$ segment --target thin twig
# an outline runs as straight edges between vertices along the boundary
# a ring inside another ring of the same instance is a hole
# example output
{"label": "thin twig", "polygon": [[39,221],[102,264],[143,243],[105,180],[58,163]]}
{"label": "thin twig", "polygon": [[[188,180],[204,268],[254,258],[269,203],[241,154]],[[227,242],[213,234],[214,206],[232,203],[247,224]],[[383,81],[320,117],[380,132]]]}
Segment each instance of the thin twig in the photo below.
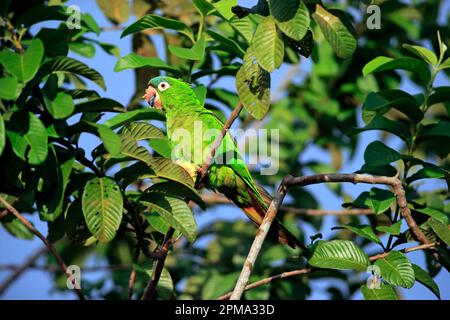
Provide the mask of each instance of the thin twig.
{"label": "thin twig", "polygon": [[[25,218],[10,204],[0,195],[0,201],[5,207],[9,211],[18,219],[34,234],[39,238],[40,238],[47,248],[49,252],[53,255],[61,269],[68,279],[72,279],[72,273],[67,270],[67,267],[63,260],[54,247],[52,243],[47,240],[29,221]],[[80,288],[74,288],[80,300],[84,300],[85,298]]]}
{"label": "thin twig", "polygon": [[[285,272],[269,277],[260,280],[245,286],[245,291],[247,291],[263,285],[271,283],[273,281],[295,276],[307,274],[315,271],[319,271],[324,269],[306,267],[299,269]],[[437,245],[437,243],[429,243],[431,244],[421,245],[400,250],[401,252],[406,253],[421,250],[428,249],[433,247]],[[382,253],[369,257],[369,261],[375,261],[384,258],[389,253]],[[227,300],[231,298],[232,292],[228,292],[217,299],[220,300]]]}
{"label": "thin twig", "polygon": [[[128,285],[129,285],[129,290],[128,299],[131,300],[134,292],[134,286],[136,278],[136,269],[133,267],[130,273]],[[137,263],[138,263],[139,258],[140,254],[140,248],[138,247],[137,246],[134,258],[134,262]]]}
{"label": "thin twig", "polygon": [[15,281],[27,270],[48,250],[45,246],[38,250],[34,253],[21,264],[14,269],[8,269],[13,271],[11,275],[0,285],[0,295],[1,297],[4,293],[10,286]]}
{"label": "thin twig", "polygon": [[397,175],[393,177],[356,174],[321,174],[317,175],[296,177],[290,176],[285,177],[279,187],[277,196],[275,197],[266,213],[262,223],[257,232],[253,243],[231,296],[229,300],[239,300],[244,292],[253,268],[255,261],[258,256],[265,238],[289,187],[297,186],[305,186],[314,184],[325,183],[349,182],[354,183],[382,184],[391,186],[392,189],[397,198],[397,202],[403,217],[404,217],[414,237],[423,244],[429,244],[430,242],[419,228],[415,222],[408,207],[403,187]]}
{"label": "thin twig", "polygon": [[156,262],[152,276],[144,291],[143,295],[140,300],[151,300],[153,297],[162,272],[169,249],[172,242],[172,238],[175,230],[171,226],[165,236],[160,252],[162,255]]}

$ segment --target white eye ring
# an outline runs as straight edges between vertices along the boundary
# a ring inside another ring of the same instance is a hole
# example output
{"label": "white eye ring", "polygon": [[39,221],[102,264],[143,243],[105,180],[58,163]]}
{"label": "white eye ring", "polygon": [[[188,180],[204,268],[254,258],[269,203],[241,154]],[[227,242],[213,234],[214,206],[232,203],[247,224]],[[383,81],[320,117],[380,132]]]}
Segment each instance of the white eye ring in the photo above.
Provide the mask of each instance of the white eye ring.
{"label": "white eye ring", "polygon": [[158,90],[162,92],[163,91],[167,90],[170,86],[169,83],[164,81],[165,82],[161,82],[158,86]]}

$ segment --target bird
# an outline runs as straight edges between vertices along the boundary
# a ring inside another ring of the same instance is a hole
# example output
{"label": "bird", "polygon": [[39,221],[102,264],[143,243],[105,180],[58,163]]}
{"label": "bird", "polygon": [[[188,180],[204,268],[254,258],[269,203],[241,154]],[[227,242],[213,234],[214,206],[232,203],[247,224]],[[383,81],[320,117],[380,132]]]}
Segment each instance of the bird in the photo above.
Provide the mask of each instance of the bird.
{"label": "bird", "polygon": [[[143,98],[152,107],[160,110],[165,113],[167,137],[172,148],[172,160],[184,168],[195,181],[199,170],[210,151],[212,143],[220,132],[224,125],[220,119],[200,102],[191,86],[182,80],[166,76],[158,76],[150,79]],[[235,140],[227,131],[216,151],[214,161],[210,166],[202,182],[207,189],[222,193],[245,213],[256,225],[260,225],[272,200],[270,194],[261,186],[255,183],[242,157],[239,152]],[[300,241],[282,225],[280,221],[275,220],[269,233],[280,243],[295,248],[304,248]]]}

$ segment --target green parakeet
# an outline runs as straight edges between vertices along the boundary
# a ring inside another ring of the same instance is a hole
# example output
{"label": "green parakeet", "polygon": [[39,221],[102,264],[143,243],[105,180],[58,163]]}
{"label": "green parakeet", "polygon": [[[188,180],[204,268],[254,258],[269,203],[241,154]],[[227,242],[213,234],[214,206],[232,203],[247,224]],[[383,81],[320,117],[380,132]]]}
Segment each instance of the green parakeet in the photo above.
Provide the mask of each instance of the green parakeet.
{"label": "green parakeet", "polygon": [[[149,85],[143,97],[150,105],[165,112],[166,118],[167,135],[173,150],[172,159],[186,169],[195,180],[197,172],[210,152],[212,143],[223,127],[223,123],[210,111],[201,104],[195,93],[187,83],[171,77],[160,76],[150,80]],[[210,167],[203,183],[208,189],[220,192],[242,209],[251,220],[259,226],[271,201],[271,196],[260,186],[254,182],[248,169],[238,151],[234,139],[227,132],[216,152],[214,162]],[[294,248],[301,245],[296,238],[277,221],[275,221],[271,230],[280,243],[289,245]]]}

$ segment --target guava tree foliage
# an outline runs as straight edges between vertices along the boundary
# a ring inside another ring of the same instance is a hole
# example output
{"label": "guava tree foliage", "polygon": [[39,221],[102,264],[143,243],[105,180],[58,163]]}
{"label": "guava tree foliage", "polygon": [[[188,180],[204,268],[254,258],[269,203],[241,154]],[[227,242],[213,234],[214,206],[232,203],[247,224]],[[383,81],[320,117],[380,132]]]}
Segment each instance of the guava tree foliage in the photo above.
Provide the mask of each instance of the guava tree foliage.
{"label": "guava tree foliage", "polygon": [[[250,167],[254,178],[273,191],[285,176],[339,172],[344,162],[354,157],[361,133],[372,129],[381,132],[378,140],[369,142],[364,152],[364,164],[357,173],[399,178],[403,196],[379,184],[355,197],[348,195],[341,184],[325,184],[342,202],[344,209],[335,212],[333,233],[323,228],[324,210],[318,210],[328,200],[302,187],[291,187],[277,217],[309,248],[303,253],[266,240],[250,277],[252,283],[272,276],[276,278],[245,292],[245,299],[305,299],[312,294],[312,282],[327,279],[326,293],[330,299],[350,299],[360,291],[365,299],[398,299],[398,288],[410,288],[418,281],[440,298],[439,286],[433,279],[443,268],[450,269],[449,193],[450,183],[450,86],[435,86],[436,79],[448,82],[450,63],[447,47],[450,37],[448,26],[437,23],[442,1],[424,2],[408,5],[395,1],[349,1],[345,4],[310,0],[259,0],[252,6],[238,6],[236,0],[207,1],[97,0],[98,5],[113,26],[100,26],[89,12],[76,13],[62,1],[2,1],[0,35],[0,164],[1,225],[14,237],[31,240],[37,233],[22,220],[36,214],[49,228],[42,231],[66,265],[78,265],[84,275],[95,261],[105,272],[97,282],[82,278],[81,290],[87,298],[121,299],[147,297],[159,299],[215,299],[233,289],[256,232],[250,222],[217,219],[199,229],[195,216],[231,209],[220,195],[197,189],[193,178],[171,158],[171,149],[164,131],[165,114],[144,104],[141,98],[149,79],[162,73],[191,82],[200,101],[224,121],[240,100],[243,105],[238,124],[243,128],[279,129],[279,171],[272,175],[259,175],[257,167]],[[117,57],[114,72],[135,69],[135,89],[127,106],[93,90],[93,83],[105,90],[105,78],[95,69],[72,56],[94,57],[97,49]],[[96,40],[103,31],[131,39],[133,52],[123,55],[115,45]],[[85,134],[95,135],[101,143],[88,155],[80,145]],[[301,155],[312,146],[322,151],[327,159],[305,162]],[[368,4],[379,8],[379,28],[368,28]],[[426,269],[411,262],[407,253],[418,250],[426,257]],[[66,290],[66,275],[60,270],[53,273],[56,288]],[[281,66],[289,68],[282,83],[271,83],[271,77]],[[161,35],[164,53],[157,57],[153,36]],[[42,266],[55,271],[56,261],[50,253]],[[58,27],[33,27],[48,21],[58,21]],[[405,82],[412,83],[413,93],[398,89]],[[366,284],[367,270],[375,271],[372,283]],[[310,239],[305,238],[305,226],[317,233]],[[296,276],[278,277],[281,272],[297,270]],[[234,79],[235,87],[224,86],[224,79]],[[303,80],[293,81],[300,69]],[[157,273],[157,284],[149,281]],[[155,292],[147,293],[152,284]]]}

